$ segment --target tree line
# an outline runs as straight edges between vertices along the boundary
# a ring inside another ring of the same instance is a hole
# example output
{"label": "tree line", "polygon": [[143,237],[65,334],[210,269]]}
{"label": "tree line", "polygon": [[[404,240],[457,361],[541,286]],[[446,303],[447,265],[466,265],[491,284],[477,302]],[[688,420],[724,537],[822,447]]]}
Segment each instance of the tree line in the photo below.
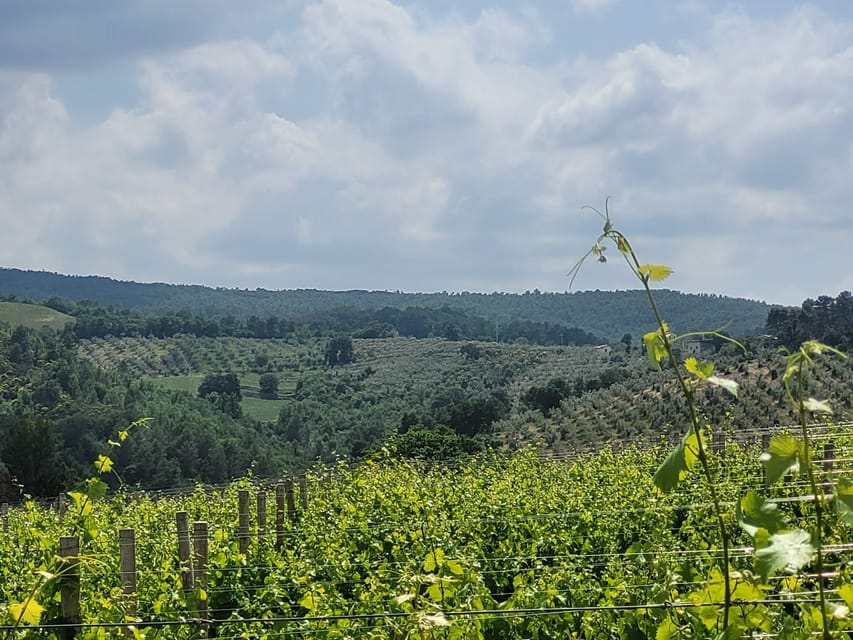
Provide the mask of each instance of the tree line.
{"label": "tree line", "polygon": [[824,295],[819,296],[815,299],[806,299],[800,307],[774,307],[769,311],[766,326],[766,332],[776,338],[780,344],[790,349],[794,349],[805,340],[814,339],[845,351],[853,350],[853,294],[849,291],[843,291],[835,297]]}
{"label": "tree line", "polygon": [[229,315],[219,318],[196,315],[186,311],[171,312],[161,315],[147,316],[133,310],[101,305],[88,301],[75,302],[52,296],[43,305],[73,316],[76,323],[66,326],[65,333],[77,339],[146,336],[165,338],[183,335],[202,337],[242,337],[264,339],[315,337],[348,333],[357,338],[383,338],[397,335],[416,338],[441,337],[450,340],[481,340],[510,341],[523,340],[540,345],[601,344],[605,339],[580,329],[556,323],[516,320],[497,322],[449,308],[408,307],[404,309],[389,307],[373,310],[343,307],[320,312],[302,314],[294,318],[270,315],[265,317],[251,315],[245,318]]}

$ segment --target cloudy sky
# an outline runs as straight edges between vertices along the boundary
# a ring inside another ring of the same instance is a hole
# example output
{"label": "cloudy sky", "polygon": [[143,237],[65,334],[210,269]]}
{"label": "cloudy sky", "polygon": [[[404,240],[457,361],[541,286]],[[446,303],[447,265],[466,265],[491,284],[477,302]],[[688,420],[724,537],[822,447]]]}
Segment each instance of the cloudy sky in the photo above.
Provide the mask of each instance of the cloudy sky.
{"label": "cloudy sky", "polygon": [[[581,205],[602,205],[609,194],[615,222],[628,235],[643,261],[670,264],[675,270],[668,287],[797,304],[807,297],[853,289],[853,2],[601,0],[451,2],[447,0],[319,0],[314,2],[203,0],[89,0],[75,3],[46,0],[3,0],[0,17],[0,265],[130,279],[233,287],[479,291],[567,290],[567,272],[600,230],[599,220]],[[635,288],[629,273],[615,261],[586,266],[574,288]]]}

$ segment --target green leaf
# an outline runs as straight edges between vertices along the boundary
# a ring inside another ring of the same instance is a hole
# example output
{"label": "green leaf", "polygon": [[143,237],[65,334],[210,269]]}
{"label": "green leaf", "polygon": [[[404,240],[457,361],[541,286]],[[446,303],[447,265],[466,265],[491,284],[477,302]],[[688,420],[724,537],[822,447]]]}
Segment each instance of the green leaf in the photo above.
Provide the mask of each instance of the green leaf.
{"label": "green leaf", "polygon": [[831,415],[833,412],[827,401],[820,401],[810,397],[803,402],[803,405],[806,410],[811,412]]}
{"label": "green leaf", "polygon": [[667,616],[660,625],[656,631],[655,640],[670,640],[679,634],[679,626],[674,622],[670,616]]}
{"label": "green leaf", "polygon": [[71,497],[75,504],[75,507],[79,515],[86,516],[90,514],[92,509],[92,502],[88,495],[81,492],[73,491],[68,493],[69,497]]}
{"label": "green leaf", "polygon": [[772,575],[779,571],[795,572],[810,562],[816,551],[812,543],[812,537],[809,532],[801,529],[797,529],[789,532],[772,534],[768,536],[761,534],[762,529],[755,535],[757,548],[760,539],[762,546],[755,551],[756,569],[764,582]]}
{"label": "green leaf", "polygon": [[707,362],[700,362],[694,357],[690,357],[685,360],[685,367],[687,370],[698,378],[702,379],[706,379],[713,374],[714,368],[713,363]]}
{"label": "green leaf", "polygon": [[[653,480],[656,487],[665,494],[672,491],[689,473],[695,465],[698,459],[698,440],[691,429],[675,449],[667,457],[654,474]],[[702,438],[704,444],[704,434]]]}
{"label": "green leaf", "polygon": [[844,601],[849,607],[853,608],[853,586],[849,583],[844,583],[838,590],[838,594]]}
{"label": "green leaf", "polygon": [[709,375],[705,380],[709,383],[724,389],[737,398],[739,386],[737,382],[733,380],[713,375]]}
{"label": "green leaf", "polygon": [[92,500],[98,500],[104,497],[108,489],[108,485],[97,477],[93,477],[86,480],[85,484],[86,486],[86,495]]}
{"label": "green leaf", "polygon": [[841,520],[849,527],[853,527],[853,482],[844,476],[838,476],[834,486],[836,511]]}
{"label": "green leaf", "polygon": [[660,363],[667,355],[666,347],[660,330],[644,334],[643,339],[648,359],[651,367],[656,370],[660,370]]}
{"label": "green leaf", "polygon": [[673,272],[672,268],[662,265],[643,264],[639,266],[638,271],[640,274],[649,280],[654,281],[661,281],[670,276]]}
{"label": "green leaf", "polygon": [[797,474],[800,469],[800,463],[803,457],[802,445],[799,440],[789,434],[775,436],[771,441],[768,450],[760,455],[760,460],[766,471],[766,482],[768,486],[779,481],[789,472]]}
{"label": "green leaf", "polygon": [[424,561],[424,571],[429,573],[434,572],[443,565],[444,557],[444,553],[442,549],[435,549],[435,550],[427,554]]}
{"label": "green leaf", "polygon": [[778,510],[778,506],[773,502],[765,500],[754,490],[749,490],[737,504],[737,517],[739,525],[753,538],[758,529],[764,529],[771,533],[775,533],[784,527],[785,523],[784,515]]}
{"label": "green leaf", "polygon": [[320,594],[309,590],[298,603],[302,607],[313,613],[316,612],[319,607],[320,601]]}
{"label": "green leaf", "polygon": [[465,572],[462,566],[459,562],[454,560],[450,560],[445,563],[445,565],[450,572],[455,575],[461,575]]}
{"label": "green leaf", "polygon": [[10,603],[7,610],[12,614],[13,620],[22,622],[29,625],[36,626],[40,624],[41,616],[45,610],[34,598],[30,598],[24,603]]}

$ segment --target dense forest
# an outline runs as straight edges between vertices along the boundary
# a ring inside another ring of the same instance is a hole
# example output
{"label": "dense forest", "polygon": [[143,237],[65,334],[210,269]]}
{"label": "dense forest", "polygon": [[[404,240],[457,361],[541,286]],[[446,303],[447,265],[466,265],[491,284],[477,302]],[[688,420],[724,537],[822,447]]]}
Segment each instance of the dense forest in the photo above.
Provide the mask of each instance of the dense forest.
{"label": "dense forest", "polygon": [[[514,321],[529,321],[577,328],[615,342],[627,333],[639,335],[655,322],[642,291],[582,291],[570,293],[547,293],[536,290],[522,294],[496,293],[408,293],[383,291],[253,290],[214,288],[192,285],[148,284],[120,281],[98,276],[67,276],[53,273],[2,268],[0,272],[0,292],[42,302],[54,297],[77,301],[88,300],[106,306],[135,310],[145,315],[164,315],[181,312],[210,319],[239,319],[275,317],[304,324],[305,316],[342,309],[377,312],[388,308],[402,310],[411,307],[448,310],[482,318],[492,324],[491,333],[504,331],[504,326]],[[684,332],[725,326],[734,336],[762,333],[769,307],[763,302],[705,294],[688,294],[661,289],[656,295],[664,315]]]}

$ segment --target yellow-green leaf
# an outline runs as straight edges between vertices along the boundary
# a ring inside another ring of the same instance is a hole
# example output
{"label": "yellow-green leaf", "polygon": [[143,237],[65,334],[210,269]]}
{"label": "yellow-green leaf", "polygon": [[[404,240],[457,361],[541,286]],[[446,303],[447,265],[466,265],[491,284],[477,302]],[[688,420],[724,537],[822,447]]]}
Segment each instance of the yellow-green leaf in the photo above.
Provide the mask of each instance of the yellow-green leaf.
{"label": "yellow-green leaf", "polygon": [[849,607],[853,608],[853,586],[849,583],[844,583],[838,590],[838,594],[844,601]]}
{"label": "yellow-green leaf", "polygon": [[843,522],[849,527],[853,527],[853,481],[849,480],[846,476],[841,476],[836,479],[834,487],[836,512]]}
{"label": "yellow-green leaf", "polygon": [[803,453],[802,443],[790,434],[783,434],[775,437],[771,440],[768,450],[760,455],[760,460],[766,471],[766,485],[771,485],[779,481],[788,473],[798,474]]}
{"label": "yellow-green leaf", "polygon": [[435,550],[427,554],[424,561],[424,571],[429,572],[434,572],[442,566],[444,561],[444,553],[442,549],[435,549]]}
{"label": "yellow-green leaf", "polygon": [[459,562],[454,560],[449,560],[445,565],[450,572],[455,575],[462,575],[465,571]]}
{"label": "yellow-green leaf", "polygon": [[678,625],[668,616],[663,621],[658,628],[655,635],[656,640],[670,640],[678,635],[679,629]]}
{"label": "yellow-green leaf", "polygon": [[665,279],[674,272],[671,267],[663,265],[642,264],[638,269],[640,274],[649,280],[654,281],[660,281]]}
{"label": "yellow-green leaf", "polygon": [[707,362],[700,362],[694,357],[690,357],[685,360],[685,367],[687,370],[698,378],[705,379],[712,375],[714,370],[714,366],[713,363]]}
{"label": "yellow-green leaf", "polygon": [[15,621],[20,621],[26,624],[35,626],[40,623],[41,615],[45,610],[34,598],[30,598],[24,603],[9,603],[8,608],[12,616]]}
{"label": "yellow-green leaf", "polygon": [[667,355],[666,345],[659,330],[644,334],[643,339],[649,364],[655,370],[660,370],[660,363]]}
{"label": "yellow-green leaf", "polygon": [[95,463],[95,465],[99,473],[108,473],[112,471],[113,466],[113,462],[110,457],[103,455],[99,455]]}

